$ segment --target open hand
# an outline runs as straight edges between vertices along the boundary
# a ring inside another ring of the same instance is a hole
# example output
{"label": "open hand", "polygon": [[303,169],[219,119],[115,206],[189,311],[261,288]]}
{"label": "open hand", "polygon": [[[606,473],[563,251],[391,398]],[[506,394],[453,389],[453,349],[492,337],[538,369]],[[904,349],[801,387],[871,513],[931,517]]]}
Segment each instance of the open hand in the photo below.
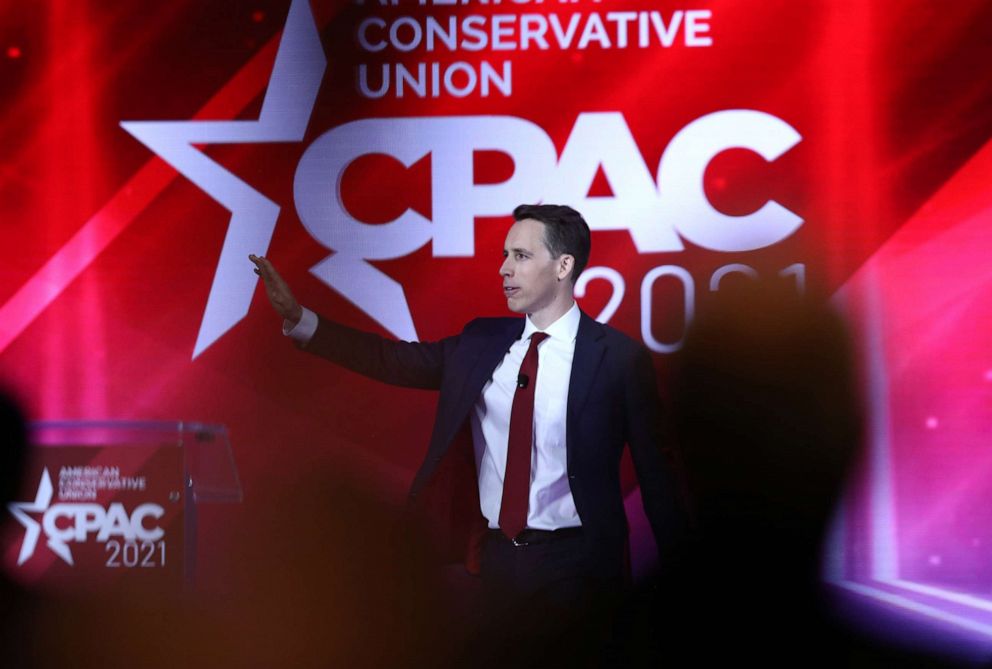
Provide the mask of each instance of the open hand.
{"label": "open hand", "polygon": [[268,299],[277,313],[292,324],[298,323],[302,315],[302,309],[292,293],[288,285],[279,274],[268,259],[250,254],[249,259],[256,267],[253,271],[263,279]]}

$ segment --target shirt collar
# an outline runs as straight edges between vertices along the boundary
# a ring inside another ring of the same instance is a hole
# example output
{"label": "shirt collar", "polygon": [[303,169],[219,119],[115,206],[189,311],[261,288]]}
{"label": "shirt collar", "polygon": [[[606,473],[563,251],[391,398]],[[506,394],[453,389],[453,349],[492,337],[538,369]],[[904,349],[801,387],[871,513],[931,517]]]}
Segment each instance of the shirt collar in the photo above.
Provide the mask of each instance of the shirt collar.
{"label": "shirt collar", "polygon": [[528,315],[525,320],[525,326],[521,338],[526,340],[535,332],[543,331],[552,338],[565,342],[572,342],[576,339],[581,317],[581,313],[576,302],[573,301],[571,308],[558,319],[543,330],[541,330],[535,326]]}

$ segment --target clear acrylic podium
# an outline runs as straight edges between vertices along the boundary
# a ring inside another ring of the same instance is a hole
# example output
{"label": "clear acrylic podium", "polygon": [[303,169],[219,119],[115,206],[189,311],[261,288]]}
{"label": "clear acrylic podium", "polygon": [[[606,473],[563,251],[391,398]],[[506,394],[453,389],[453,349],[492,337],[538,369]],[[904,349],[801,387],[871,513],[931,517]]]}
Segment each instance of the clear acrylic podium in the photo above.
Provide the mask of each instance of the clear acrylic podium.
{"label": "clear acrylic podium", "polygon": [[16,579],[30,586],[57,591],[88,591],[132,585],[173,588],[192,586],[197,563],[197,508],[200,503],[241,502],[242,492],[225,426],[190,422],[80,421],[42,421],[30,424],[31,447],[21,497],[9,505],[9,528],[3,539],[5,568]]}

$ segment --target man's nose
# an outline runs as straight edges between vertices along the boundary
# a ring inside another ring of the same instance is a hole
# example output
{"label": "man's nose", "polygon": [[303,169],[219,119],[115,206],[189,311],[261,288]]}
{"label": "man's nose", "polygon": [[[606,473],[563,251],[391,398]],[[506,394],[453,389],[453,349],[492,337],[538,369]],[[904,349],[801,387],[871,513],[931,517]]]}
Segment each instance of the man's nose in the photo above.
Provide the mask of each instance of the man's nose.
{"label": "man's nose", "polygon": [[499,274],[502,276],[510,276],[512,273],[510,269],[510,259],[506,258],[502,264],[499,269]]}

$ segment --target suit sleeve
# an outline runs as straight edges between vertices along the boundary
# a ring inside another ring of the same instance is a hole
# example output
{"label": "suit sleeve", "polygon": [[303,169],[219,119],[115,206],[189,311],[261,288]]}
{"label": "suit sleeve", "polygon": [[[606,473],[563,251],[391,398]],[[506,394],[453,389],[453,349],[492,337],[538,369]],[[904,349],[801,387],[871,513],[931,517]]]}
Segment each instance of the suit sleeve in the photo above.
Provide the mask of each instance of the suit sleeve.
{"label": "suit sleeve", "polygon": [[411,342],[390,340],[373,333],[364,332],[319,316],[318,326],[312,338],[300,348],[363,375],[389,384],[424,389],[440,389],[445,361],[456,346],[459,337],[449,337],[437,342]]}
{"label": "suit sleeve", "polygon": [[640,345],[627,371],[625,413],[625,437],[639,481],[643,505],[657,543],[662,569],[671,566],[685,537],[687,522],[684,502],[675,466],[674,449],[662,447],[663,441],[661,410],[652,360],[648,351]]}

